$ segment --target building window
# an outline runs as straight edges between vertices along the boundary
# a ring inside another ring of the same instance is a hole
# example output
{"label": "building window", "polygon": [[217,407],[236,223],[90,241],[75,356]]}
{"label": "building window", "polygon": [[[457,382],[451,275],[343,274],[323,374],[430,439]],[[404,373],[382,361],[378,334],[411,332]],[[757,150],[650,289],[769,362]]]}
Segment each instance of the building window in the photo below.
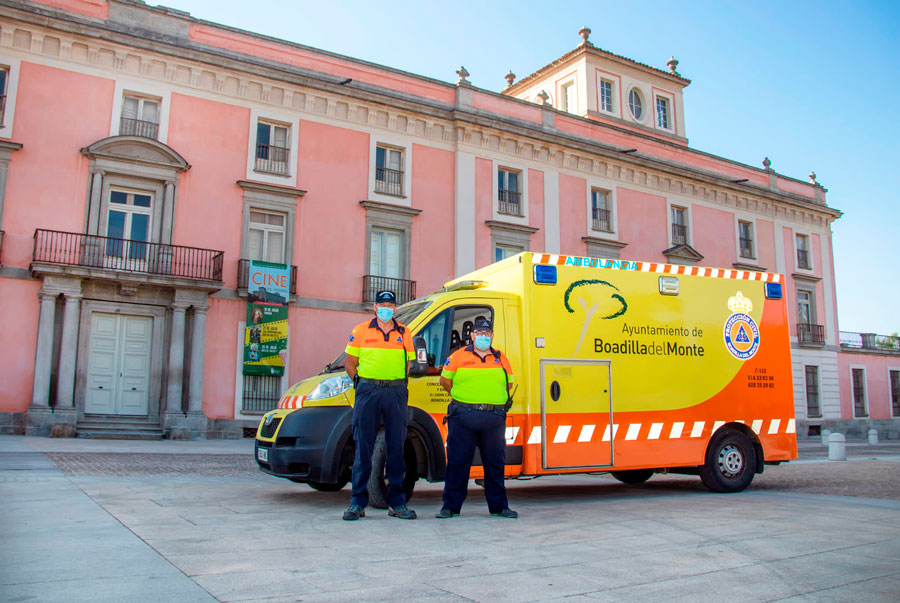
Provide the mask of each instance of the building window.
{"label": "building window", "polygon": [[670,129],[669,104],[668,99],[661,97],[656,97],[656,105],[657,127],[665,129]]}
{"label": "building window", "polygon": [[805,366],[806,383],[807,417],[821,417],[821,412],[819,402],[818,366]]}
{"label": "building window", "polygon": [[810,270],[811,268],[811,263],[809,249],[809,237],[806,235],[796,234],[797,258],[797,262],[798,268]]}
{"label": "building window", "polygon": [[892,415],[895,417],[900,417],[900,370],[890,370],[889,374],[891,401]]}
{"label": "building window", "polygon": [[635,119],[640,121],[643,116],[643,102],[640,93],[637,89],[632,88],[629,93],[628,98],[630,111]]}
{"label": "building window", "polygon": [[504,168],[498,168],[498,201],[499,199],[498,213],[520,217],[524,215],[521,200],[521,182],[522,176],[521,172]]}
{"label": "building window", "polygon": [[404,233],[400,231],[396,231],[377,228],[372,228],[370,238],[370,257],[368,275],[398,279],[402,277],[402,252]]}
{"label": "building window", "polygon": [[150,238],[150,231],[152,211],[151,206],[151,195],[111,189],[106,219],[106,234],[108,238],[106,244],[106,256],[133,260],[145,260],[147,255],[147,243]]}
{"label": "building window", "polygon": [[673,246],[678,245],[686,245],[688,242],[688,235],[686,215],[686,209],[681,207],[671,206],[672,232],[672,242]]}
{"label": "building window", "polygon": [[159,124],[159,110],[160,104],[159,99],[151,99],[135,96],[125,95],[123,99],[119,135],[126,135],[157,139]]}
{"label": "building window", "polygon": [[402,150],[378,146],[376,148],[376,160],[375,191],[381,193],[400,196],[403,196],[403,183],[404,179]]}
{"label": "building window", "polygon": [[866,400],[865,381],[865,368],[851,368],[852,378],[852,388],[854,407],[854,417],[867,417],[868,415]]}
{"label": "building window", "polygon": [[413,219],[421,210],[368,200],[359,202],[366,210],[366,237],[367,245],[363,268],[363,302],[374,301],[375,292],[385,289],[393,290],[397,297],[398,305],[414,299],[416,295],[416,282],[410,279],[410,242],[412,238]]}
{"label": "building window", "polygon": [[282,125],[259,121],[257,127],[255,163],[255,171],[284,176],[289,175],[288,162],[290,151],[288,144],[289,138],[289,127]]}
{"label": "building window", "polygon": [[802,325],[809,325],[814,323],[812,305],[812,292],[804,290],[798,290],[797,293],[798,315],[798,323]]}
{"label": "building window", "polygon": [[592,229],[605,232],[612,232],[611,213],[609,201],[609,192],[597,189],[591,189],[591,196],[592,222]]}
{"label": "building window", "polygon": [[5,121],[6,105],[7,94],[9,75],[9,69],[5,67],[0,67],[0,126],[4,125]]}
{"label": "building window", "polygon": [[574,83],[570,82],[565,84],[561,87],[561,109],[570,113],[575,113],[575,100],[574,96],[575,90]]}
{"label": "building window", "polygon": [[281,377],[272,376],[243,375],[242,412],[251,414],[267,412],[276,408],[281,395]]}
{"label": "building window", "polygon": [[745,221],[739,221],[739,240],[740,256],[744,258],[754,258],[753,225],[751,222]]}
{"label": "building window", "polygon": [[255,209],[250,209],[248,236],[248,259],[280,263],[284,263],[285,257],[285,237],[286,215],[282,213],[268,212]]}
{"label": "building window", "polygon": [[609,112],[613,112],[613,82],[606,80],[601,80],[600,85],[600,107],[602,111]]}
{"label": "building window", "polygon": [[494,262],[499,261],[515,255],[524,251],[521,247],[517,247],[508,245],[501,245],[495,245],[494,256]]}

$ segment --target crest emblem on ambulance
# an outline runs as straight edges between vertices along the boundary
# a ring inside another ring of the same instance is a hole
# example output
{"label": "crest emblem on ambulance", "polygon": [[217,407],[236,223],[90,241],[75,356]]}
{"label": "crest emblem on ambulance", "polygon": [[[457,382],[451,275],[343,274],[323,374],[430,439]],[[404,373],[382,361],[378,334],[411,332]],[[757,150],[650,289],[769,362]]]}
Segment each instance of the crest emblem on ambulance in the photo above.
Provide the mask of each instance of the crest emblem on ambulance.
{"label": "crest emblem on ambulance", "polygon": [[753,357],[759,348],[760,338],[758,326],[749,314],[753,308],[752,300],[743,296],[742,292],[738,291],[735,296],[729,297],[727,306],[732,313],[725,322],[723,335],[726,347],[732,355],[740,360],[747,360]]}

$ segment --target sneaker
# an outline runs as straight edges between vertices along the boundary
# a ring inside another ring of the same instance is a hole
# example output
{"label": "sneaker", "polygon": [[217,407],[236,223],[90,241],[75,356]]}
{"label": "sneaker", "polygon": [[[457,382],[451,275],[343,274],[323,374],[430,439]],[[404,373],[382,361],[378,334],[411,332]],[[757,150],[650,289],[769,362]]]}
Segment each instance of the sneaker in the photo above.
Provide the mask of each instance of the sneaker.
{"label": "sneaker", "polygon": [[441,519],[445,519],[453,517],[458,517],[460,513],[455,513],[445,507],[435,514],[435,518]]}
{"label": "sneaker", "polygon": [[518,513],[510,508],[503,508],[500,512],[494,513],[489,513],[495,517],[500,517],[514,519],[518,517]]}
{"label": "sneaker", "polygon": [[415,511],[410,509],[404,505],[405,506],[399,506],[395,508],[389,508],[388,513],[389,517],[396,517],[400,519],[406,519],[410,520],[418,518]]}
{"label": "sneaker", "polygon": [[356,520],[362,517],[365,517],[365,509],[359,505],[351,504],[343,514],[343,520],[349,521]]}

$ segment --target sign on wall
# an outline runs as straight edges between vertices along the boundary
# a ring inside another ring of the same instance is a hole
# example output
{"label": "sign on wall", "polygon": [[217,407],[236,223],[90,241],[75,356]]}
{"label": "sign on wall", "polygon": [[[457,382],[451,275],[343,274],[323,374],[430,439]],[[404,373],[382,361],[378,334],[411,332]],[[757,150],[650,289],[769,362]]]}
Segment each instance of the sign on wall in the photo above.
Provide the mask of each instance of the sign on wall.
{"label": "sign on wall", "polygon": [[290,283],[290,271],[288,265],[251,260],[248,279],[248,308],[245,332],[243,374],[248,375],[283,376],[287,346],[288,318],[288,306]]}

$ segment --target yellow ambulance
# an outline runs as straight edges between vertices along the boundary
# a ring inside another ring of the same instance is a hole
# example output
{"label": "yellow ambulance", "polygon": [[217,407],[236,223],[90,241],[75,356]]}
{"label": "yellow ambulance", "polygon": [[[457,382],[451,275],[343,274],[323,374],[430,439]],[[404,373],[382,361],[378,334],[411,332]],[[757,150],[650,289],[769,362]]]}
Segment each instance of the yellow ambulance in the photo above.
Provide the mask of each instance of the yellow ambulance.
{"label": "yellow ambulance", "polygon": [[[443,481],[446,459],[444,418],[450,398],[439,384],[440,368],[449,354],[468,343],[475,318],[482,316],[494,322],[494,346],[508,354],[518,384],[507,419],[506,477],[510,478],[607,471],[624,483],[641,483],[660,471],[696,474],[713,491],[742,491],[765,466],[797,458],[787,309],[780,274],[524,252],[448,282],[441,291],[400,306],[395,318],[412,329],[421,361],[409,380],[409,426],[405,449],[407,494],[411,496],[416,480]],[[260,422],[254,446],[260,470],[323,490],[340,490],[350,479],[354,448],[350,427],[354,392],[340,355],[319,374],[295,384]],[[378,437],[369,487],[371,505],[385,508],[384,445]],[[471,477],[482,476],[478,453]]]}

